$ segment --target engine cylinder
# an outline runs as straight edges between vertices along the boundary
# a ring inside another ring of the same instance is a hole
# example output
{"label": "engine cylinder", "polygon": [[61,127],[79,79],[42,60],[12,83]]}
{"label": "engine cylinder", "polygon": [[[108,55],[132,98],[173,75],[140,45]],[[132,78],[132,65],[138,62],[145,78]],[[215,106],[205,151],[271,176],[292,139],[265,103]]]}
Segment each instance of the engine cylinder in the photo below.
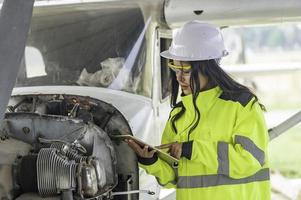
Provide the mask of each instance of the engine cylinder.
{"label": "engine cylinder", "polygon": [[58,150],[53,148],[44,148],[39,151],[37,162],[37,169],[38,189],[41,196],[46,196],[50,195],[57,194],[64,190],[75,190],[76,184],[76,172],[78,164],[58,155]]}

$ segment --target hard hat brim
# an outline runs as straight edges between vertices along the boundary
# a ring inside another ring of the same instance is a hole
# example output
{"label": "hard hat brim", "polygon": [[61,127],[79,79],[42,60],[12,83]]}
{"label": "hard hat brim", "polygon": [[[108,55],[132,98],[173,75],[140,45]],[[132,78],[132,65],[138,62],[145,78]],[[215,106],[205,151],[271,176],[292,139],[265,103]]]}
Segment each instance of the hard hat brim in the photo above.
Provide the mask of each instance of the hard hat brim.
{"label": "hard hat brim", "polygon": [[176,56],[172,54],[167,50],[162,52],[161,51],[160,55],[165,58],[168,59],[183,61],[195,61],[195,59],[190,59],[186,57]]}
{"label": "hard hat brim", "polygon": [[183,57],[174,55],[169,52],[169,50],[167,50],[162,52],[161,51],[160,55],[165,58],[168,59],[176,60],[181,61],[199,61],[206,60],[217,59],[225,56],[228,55],[228,52],[226,51],[225,50],[224,55],[214,57],[206,58],[195,58]]}

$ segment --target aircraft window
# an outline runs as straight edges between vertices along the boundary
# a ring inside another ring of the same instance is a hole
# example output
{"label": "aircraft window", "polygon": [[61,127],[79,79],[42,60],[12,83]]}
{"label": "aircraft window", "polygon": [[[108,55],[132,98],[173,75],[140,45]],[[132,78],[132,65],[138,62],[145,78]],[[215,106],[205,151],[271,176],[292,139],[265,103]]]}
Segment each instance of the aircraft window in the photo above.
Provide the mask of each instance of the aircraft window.
{"label": "aircraft window", "polygon": [[31,47],[26,47],[25,50],[25,59],[26,73],[26,77],[29,78],[43,76],[47,75],[45,71],[45,64],[41,53],[37,48]]}
{"label": "aircraft window", "polygon": [[[281,23],[283,24],[266,25],[257,26],[233,27],[223,29],[224,39],[227,46],[231,54],[223,59],[221,63],[225,70],[238,80],[248,86],[255,91],[261,103],[264,104],[267,110],[265,117],[267,121],[268,128],[274,127],[296,113],[300,111],[301,105],[301,35],[301,24],[295,23]],[[300,123],[270,142],[270,154],[269,158],[272,171],[276,172],[279,177],[282,176],[301,180],[301,159],[299,153],[301,150],[301,125]],[[287,188],[293,188],[291,184]]]}
{"label": "aircraft window", "polygon": [[[26,71],[26,73],[19,73],[15,87],[32,86],[59,85],[71,85],[97,87],[103,87],[142,95],[150,97],[151,93],[150,87],[151,83],[145,80],[145,71],[144,67],[146,63],[146,37],[149,23],[145,22],[140,9],[135,5],[130,5],[126,7],[113,3],[109,5],[102,6],[99,2],[97,6],[93,4],[89,4],[81,5],[81,9],[67,10],[71,7],[60,6],[60,9],[52,8],[47,8],[49,11],[42,12],[33,17],[31,28],[27,43],[28,49],[34,48],[36,52],[40,52],[40,56],[34,56],[33,50],[30,54],[25,55],[25,63],[22,62],[20,71]],[[38,70],[43,70],[38,72],[44,76],[31,75]],[[38,60],[43,60],[44,63],[40,62],[40,66],[37,66]],[[51,14],[53,11],[55,15]]]}
{"label": "aircraft window", "polygon": [[[169,79],[170,73],[168,65],[167,67],[168,62],[167,59],[160,57],[161,61],[161,90],[162,100],[163,100],[170,95],[170,86],[169,82],[170,78]],[[160,52],[161,52],[168,49],[170,45],[172,40],[170,39],[165,38],[161,38],[160,41]]]}

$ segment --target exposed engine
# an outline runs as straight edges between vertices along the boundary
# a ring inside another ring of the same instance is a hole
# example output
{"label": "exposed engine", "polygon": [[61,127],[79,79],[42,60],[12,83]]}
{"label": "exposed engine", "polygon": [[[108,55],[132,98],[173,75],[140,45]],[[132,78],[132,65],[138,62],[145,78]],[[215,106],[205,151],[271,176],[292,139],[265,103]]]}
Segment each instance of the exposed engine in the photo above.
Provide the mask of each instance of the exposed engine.
{"label": "exposed engine", "polygon": [[30,96],[17,96],[11,98],[4,121],[0,130],[0,198],[21,200],[28,199],[67,199],[138,199],[138,195],[130,192],[138,189],[138,168],[135,155],[123,142],[110,140],[113,134],[130,134],[130,129],[125,119],[113,106],[103,102],[85,97],[62,95],[32,95]]}

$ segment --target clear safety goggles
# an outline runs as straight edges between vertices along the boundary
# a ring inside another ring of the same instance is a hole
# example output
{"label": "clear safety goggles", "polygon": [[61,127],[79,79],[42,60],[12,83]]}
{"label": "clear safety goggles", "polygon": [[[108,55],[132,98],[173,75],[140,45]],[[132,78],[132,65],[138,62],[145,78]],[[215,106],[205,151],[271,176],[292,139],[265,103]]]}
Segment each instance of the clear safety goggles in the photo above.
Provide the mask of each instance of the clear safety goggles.
{"label": "clear safety goggles", "polygon": [[177,74],[182,73],[182,75],[185,75],[183,76],[187,75],[187,76],[191,74],[191,66],[189,65],[174,65],[172,61],[169,61],[168,63],[168,67]]}

